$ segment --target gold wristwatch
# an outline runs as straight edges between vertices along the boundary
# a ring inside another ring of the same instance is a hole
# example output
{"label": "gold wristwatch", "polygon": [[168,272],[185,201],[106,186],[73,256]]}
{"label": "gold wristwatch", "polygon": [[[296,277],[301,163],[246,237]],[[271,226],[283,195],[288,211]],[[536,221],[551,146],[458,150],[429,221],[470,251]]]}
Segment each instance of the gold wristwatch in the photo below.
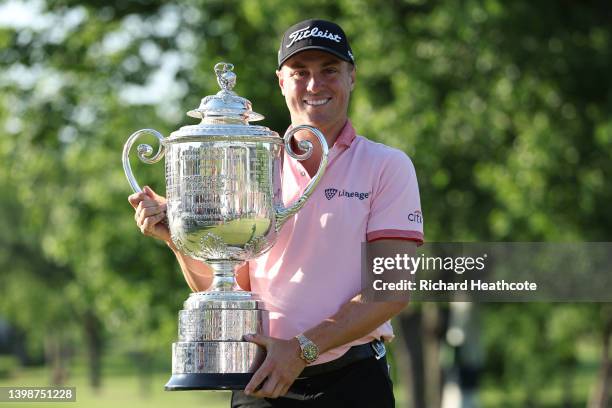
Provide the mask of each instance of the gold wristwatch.
{"label": "gold wristwatch", "polygon": [[319,349],[317,345],[309,339],[302,334],[296,336],[297,341],[298,340],[301,351],[300,357],[308,364],[315,362],[319,356]]}

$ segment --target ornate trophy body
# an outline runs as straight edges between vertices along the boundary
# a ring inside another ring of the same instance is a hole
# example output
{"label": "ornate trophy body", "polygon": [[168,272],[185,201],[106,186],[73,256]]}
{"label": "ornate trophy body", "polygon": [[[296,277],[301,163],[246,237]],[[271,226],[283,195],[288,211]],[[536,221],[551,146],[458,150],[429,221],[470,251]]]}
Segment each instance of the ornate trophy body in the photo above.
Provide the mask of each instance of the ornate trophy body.
{"label": "ornate trophy body", "polygon": [[[328,148],[323,134],[315,128],[303,125],[292,128],[283,138],[266,127],[249,125],[249,121],[262,120],[263,116],[252,111],[250,102],[231,91],[236,80],[232,64],[220,63],[214,67],[222,91],[203,99],[198,109],[188,112],[189,116],[203,119],[200,124],[183,127],[166,138],[153,129],[138,130],[128,138],[123,151],[123,166],[128,180],[135,193],[141,190],[132,173],[129,161],[129,152],[136,139],[144,134],[152,134],[159,140],[160,146],[155,156],[150,145],[138,145],[138,157],[145,163],[156,163],[166,154],[167,220],[172,239],[178,249],[190,257],[204,261],[212,267],[214,272],[213,283],[207,291],[192,293],[184,303],[184,309],[179,312],[178,337],[172,348],[172,375],[165,390],[214,389],[243,389],[265,357],[265,351],[259,346],[243,340],[243,335],[251,333],[268,333],[268,313],[256,295],[240,289],[236,282],[234,272],[236,266],[265,252],[272,247],[283,223],[303,206],[324,174],[327,163]],[[309,141],[298,142],[298,147],[307,153],[299,155],[292,150],[290,142],[294,134],[305,128],[315,135],[322,147],[323,155],[318,171],[300,198],[287,208],[282,205],[281,170],[283,147],[291,157],[301,160],[308,158],[313,150]]]}

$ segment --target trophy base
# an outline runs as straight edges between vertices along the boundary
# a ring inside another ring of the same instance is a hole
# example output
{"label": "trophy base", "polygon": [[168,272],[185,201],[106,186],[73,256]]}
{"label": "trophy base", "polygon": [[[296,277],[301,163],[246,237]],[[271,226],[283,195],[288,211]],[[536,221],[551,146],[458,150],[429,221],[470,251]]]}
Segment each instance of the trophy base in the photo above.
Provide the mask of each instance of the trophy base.
{"label": "trophy base", "polygon": [[164,388],[167,391],[209,390],[244,390],[246,386],[252,377],[254,373],[189,373],[187,374],[173,374]]}

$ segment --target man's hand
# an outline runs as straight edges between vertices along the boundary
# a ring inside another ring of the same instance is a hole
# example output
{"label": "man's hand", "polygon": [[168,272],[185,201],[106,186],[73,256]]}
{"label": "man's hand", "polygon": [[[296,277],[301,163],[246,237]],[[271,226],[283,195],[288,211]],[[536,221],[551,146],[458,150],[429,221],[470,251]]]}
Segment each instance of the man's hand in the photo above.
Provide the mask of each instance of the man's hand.
{"label": "man's hand", "polygon": [[162,240],[166,242],[171,242],[169,230],[167,225],[161,221],[166,218],[166,201],[165,197],[157,195],[150,187],[145,186],[142,192],[132,194],[127,199],[135,210],[135,220],[137,225],[143,234],[149,236]]}
{"label": "man's hand", "polygon": [[[300,358],[300,354],[301,350],[297,339],[284,340],[270,337],[259,334],[253,335],[246,335],[245,340],[258,344],[266,349],[267,355],[261,367],[256,371],[251,380],[245,389],[245,394],[258,397],[277,398],[286,394],[289,388],[298,376],[306,366],[306,362]],[[256,391],[255,390],[261,385],[260,389]]]}

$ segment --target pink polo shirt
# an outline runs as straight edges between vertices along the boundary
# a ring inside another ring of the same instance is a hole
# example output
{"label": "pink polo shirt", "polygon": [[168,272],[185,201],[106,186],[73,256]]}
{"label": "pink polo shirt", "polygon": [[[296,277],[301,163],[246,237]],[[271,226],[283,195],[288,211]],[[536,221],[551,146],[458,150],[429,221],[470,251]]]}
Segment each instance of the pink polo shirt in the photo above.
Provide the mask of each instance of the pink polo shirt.
{"label": "pink polo shirt", "polygon": [[[276,243],[269,252],[249,262],[251,290],[261,297],[270,313],[270,336],[289,339],[317,325],[337,312],[341,306],[361,292],[361,246],[363,242],[384,238],[407,239],[423,243],[423,222],[416,174],[412,162],[403,152],[356,135],[351,124],[348,120],[330,151],[328,166],[324,176],[304,207],[282,227]],[[311,179],[299,161],[284,155],[282,186],[284,203],[289,204],[299,198]],[[322,354],[315,364],[319,364],[338,358],[354,345],[363,344],[382,337],[388,340],[394,338],[390,322],[386,322],[366,336]]]}

